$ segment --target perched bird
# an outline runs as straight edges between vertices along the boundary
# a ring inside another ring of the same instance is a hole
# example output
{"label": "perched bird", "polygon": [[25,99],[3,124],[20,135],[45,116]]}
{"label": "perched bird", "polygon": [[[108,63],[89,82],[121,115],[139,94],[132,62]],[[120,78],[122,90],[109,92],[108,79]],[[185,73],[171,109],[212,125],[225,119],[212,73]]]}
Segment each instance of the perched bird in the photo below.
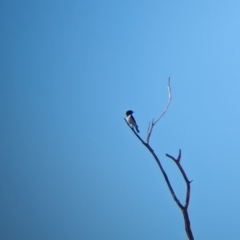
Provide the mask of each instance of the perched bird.
{"label": "perched bird", "polygon": [[128,123],[132,125],[133,128],[134,126],[136,130],[139,134],[138,126],[133,116],[132,117],[132,113],[135,113],[131,110],[128,110],[126,113],[126,119]]}

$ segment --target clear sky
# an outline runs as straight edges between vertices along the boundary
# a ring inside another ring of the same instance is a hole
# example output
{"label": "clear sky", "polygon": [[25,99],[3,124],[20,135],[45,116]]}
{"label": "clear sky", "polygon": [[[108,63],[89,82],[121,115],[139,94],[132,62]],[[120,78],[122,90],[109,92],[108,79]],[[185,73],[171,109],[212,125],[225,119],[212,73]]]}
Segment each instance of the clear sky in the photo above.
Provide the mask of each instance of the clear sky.
{"label": "clear sky", "polygon": [[240,133],[240,2],[231,0],[215,1],[190,1],[124,0],[118,1],[102,0],[36,1],[2,0],[0,4],[0,127],[0,240],[73,240],[77,239],[90,240],[186,240],[184,225],[180,211],[173,201],[155,161],[149,153],[132,133],[124,121],[125,110],[132,109],[139,126],[141,136],[145,138],[148,122],[159,115],[167,103],[167,79],[171,75],[173,99],[167,113],[154,129],[151,140],[152,146],[160,158],[181,201],[185,194],[185,185],[174,164],[165,156],[166,152],[177,157],[178,149],[182,148],[182,164],[193,183],[189,211],[194,239],[240,240],[239,224],[240,208],[240,161],[239,157]]}

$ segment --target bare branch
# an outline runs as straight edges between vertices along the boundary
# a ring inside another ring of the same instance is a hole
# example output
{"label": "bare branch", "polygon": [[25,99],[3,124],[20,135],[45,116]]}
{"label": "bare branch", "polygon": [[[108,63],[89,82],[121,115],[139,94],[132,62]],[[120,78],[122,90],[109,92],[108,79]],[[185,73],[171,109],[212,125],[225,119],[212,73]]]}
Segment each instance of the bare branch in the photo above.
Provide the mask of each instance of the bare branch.
{"label": "bare branch", "polygon": [[142,143],[149,151],[153,156],[159,167],[162,173],[167,185],[172,196],[174,200],[179,207],[179,208],[183,209],[184,207],[180,202],[175,193],[173,189],[166,173],[162,166],[162,165],[159,159],[156,154],[155,154],[153,149],[151,148],[149,144],[143,141],[143,140],[128,123],[125,118],[124,119],[127,124],[131,129],[137,137]]}
{"label": "bare branch", "polygon": [[172,77],[169,77],[167,86],[168,90],[168,102],[164,110],[160,116],[158,118],[153,124],[154,125],[159,121],[166,112],[170,104],[172,97],[171,93],[170,78]]}
{"label": "bare branch", "polygon": [[152,154],[160,169],[162,173],[166,183],[173,198],[176,203],[179,207],[181,209],[185,208],[184,207],[179,200],[176,195],[173,189],[166,173],[162,166],[160,161],[156,154],[155,154],[153,150],[148,143],[146,143],[144,144],[151,153]]}
{"label": "bare branch", "polygon": [[165,155],[174,161],[173,162],[177,165],[177,166],[181,173],[185,181],[186,185],[186,190],[185,205],[181,209],[183,214],[185,226],[185,230],[189,240],[194,240],[193,234],[192,234],[190,222],[188,212],[188,208],[190,200],[190,196],[191,188],[190,183],[193,181],[189,181],[185,172],[180,163],[181,157],[181,149],[179,149],[179,154],[177,159],[172,156],[168,154]]}
{"label": "bare branch", "polygon": [[176,159],[172,156],[168,154],[166,154],[166,156],[174,161],[181,173],[185,181],[187,189],[186,191],[186,195],[184,208],[188,208],[189,203],[190,199],[190,183],[193,182],[188,180],[190,179],[188,179],[186,174],[180,163],[181,153],[181,148],[179,151],[179,155],[177,159]]}
{"label": "bare branch", "polygon": [[184,219],[185,226],[185,230],[189,240],[194,240],[194,238],[193,234],[191,230],[191,225],[187,209],[184,208],[182,211]]}
{"label": "bare branch", "polygon": [[131,127],[125,118],[124,119],[125,121],[129,127],[135,135],[142,143],[143,144],[145,145],[146,144],[140,136],[135,132],[134,128]]}
{"label": "bare branch", "polygon": [[171,92],[170,79],[172,77],[169,77],[167,86],[168,90],[168,101],[166,106],[164,110],[156,120],[156,121],[153,120],[149,128],[148,129],[147,135],[146,138],[146,142],[149,143],[150,135],[151,137],[152,130],[155,124],[161,119],[168,109],[169,106],[172,98]]}
{"label": "bare branch", "polygon": [[179,154],[177,160],[178,161],[180,162],[181,156],[181,149],[179,149]]}

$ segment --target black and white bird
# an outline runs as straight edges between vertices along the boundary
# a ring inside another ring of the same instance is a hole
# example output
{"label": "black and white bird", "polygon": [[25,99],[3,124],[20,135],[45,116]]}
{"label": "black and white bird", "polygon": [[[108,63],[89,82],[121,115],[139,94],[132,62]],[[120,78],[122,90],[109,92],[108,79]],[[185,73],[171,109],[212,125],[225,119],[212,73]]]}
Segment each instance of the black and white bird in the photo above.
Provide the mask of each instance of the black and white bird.
{"label": "black and white bird", "polygon": [[136,130],[139,134],[138,126],[133,116],[132,117],[132,113],[135,113],[131,110],[128,110],[126,113],[126,119],[128,123],[132,125],[133,128],[134,126]]}

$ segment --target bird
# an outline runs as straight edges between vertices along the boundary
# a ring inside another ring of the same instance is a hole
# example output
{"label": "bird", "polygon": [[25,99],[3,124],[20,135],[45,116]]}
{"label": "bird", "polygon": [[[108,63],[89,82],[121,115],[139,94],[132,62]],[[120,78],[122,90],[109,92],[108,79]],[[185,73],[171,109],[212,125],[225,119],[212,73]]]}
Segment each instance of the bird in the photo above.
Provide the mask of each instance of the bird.
{"label": "bird", "polygon": [[129,111],[126,111],[126,119],[128,123],[132,125],[132,127],[135,127],[136,131],[139,133],[138,125],[137,124],[133,116],[132,117],[132,113],[135,113],[131,110],[127,110]]}

